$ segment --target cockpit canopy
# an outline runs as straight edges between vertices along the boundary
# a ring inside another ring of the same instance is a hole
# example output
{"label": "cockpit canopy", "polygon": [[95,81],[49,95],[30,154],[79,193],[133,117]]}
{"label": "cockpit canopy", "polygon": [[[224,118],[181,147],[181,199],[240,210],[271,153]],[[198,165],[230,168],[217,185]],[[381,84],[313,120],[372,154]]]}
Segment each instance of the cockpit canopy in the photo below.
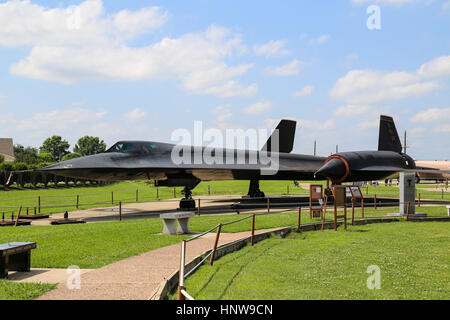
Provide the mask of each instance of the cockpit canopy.
{"label": "cockpit canopy", "polygon": [[171,145],[162,143],[151,142],[135,141],[122,141],[118,142],[106,151],[108,153],[126,153],[149,154],[161,154],[166,153],[171,151],[172,149]]}

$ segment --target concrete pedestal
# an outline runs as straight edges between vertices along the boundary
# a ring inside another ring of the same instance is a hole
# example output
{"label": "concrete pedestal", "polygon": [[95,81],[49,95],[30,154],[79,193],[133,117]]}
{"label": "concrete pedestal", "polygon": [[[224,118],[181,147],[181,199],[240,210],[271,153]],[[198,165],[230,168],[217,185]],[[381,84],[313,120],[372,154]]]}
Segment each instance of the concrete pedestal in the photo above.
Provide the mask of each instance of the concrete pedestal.
{"label": "concrete pedestal", "polygon": [[[189,222],[190,218],[194,216],[195,214],[191,212],[175,212],[159,215],[163,220],[163,234],[166,235],[182,234],[186,234],[190,233],[189,228]],[[178,220],[178,228],[176,228],[176,223]]]}
{"label": "concrete pedestal", "polygon": [[408,202],[409,204],[409,216],[414,217],[424,217],[428,216],[424,213],[416,213],[415,208],[415,183],[416,181],[415,177],[415,173],[407,173],[401,172],[399,180],[399,188],[400,198],[399,213],[389,214],[388,216],[392,217],[399,216],[406,216],[408,208]]}

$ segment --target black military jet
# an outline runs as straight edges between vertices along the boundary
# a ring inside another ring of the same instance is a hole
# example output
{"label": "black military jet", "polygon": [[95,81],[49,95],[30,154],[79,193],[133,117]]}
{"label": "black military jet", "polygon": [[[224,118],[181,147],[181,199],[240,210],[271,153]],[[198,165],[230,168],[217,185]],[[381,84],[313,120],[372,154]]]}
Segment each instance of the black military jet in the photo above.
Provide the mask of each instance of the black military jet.
{"label": "black military jet", "polygon": [[[327,158],[309,155],[291,154],[293,148],[296,126],[296,122],[291,120],[282,120],[262,149],[258,151],[231,149],[207,149],[207,147],[185,146],[157,142],[137,141],[119,141],[104,153],[65,161],[38,170],[62,176],[76,178],[109,181],[136,180],[155,180],[155,185],[172,187],[183,186],[185,198],[179,203],[181,208],[195,207],[191,191],[202,181],[225,180],[250,180],[248,196],[253,197],[265,197],[259,186],[259,180],[330,180],[335,184],[352,181],[363,181],[383,179],[399,171],[416,171],[413,158],[401,152],[402,148],[392,117],[381,116],[378,151],[363,151],[338,153]],[[196,163],[194,154],[204,155],[206,153],[216,158],[214,163]],[[173,160],[174,150],[179,154],[189,153],[187,159],[192,160],[179,164]],[[268,174],[265,170],[269,169],[268,161],[263,164],[262,158],[276,161],[276,170]],[[251,162],[255,157],[257,161]]]}

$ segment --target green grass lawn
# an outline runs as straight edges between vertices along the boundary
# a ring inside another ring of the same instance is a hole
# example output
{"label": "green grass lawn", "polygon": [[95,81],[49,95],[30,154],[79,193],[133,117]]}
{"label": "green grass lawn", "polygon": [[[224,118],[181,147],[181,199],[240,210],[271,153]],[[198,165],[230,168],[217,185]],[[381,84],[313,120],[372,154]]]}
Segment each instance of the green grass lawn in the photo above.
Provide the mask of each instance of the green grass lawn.
{"label": "green grass lawn", "polygon": [[[187,236],[167,236],[159,235],[163,227],[161,219],[147,219],[145,220],[133,220],[75,225],[23,227],[3,227],[0,232],[0,243],[24,241],[25,242],[37,242],[38,248],[32,251],[32,267],[41,268],[66,268],[71,265],[77,265],[81,268],[98,268],[111,263],[152,250],[177,243]],[[296,211],[291,212],[266,214],[257,216],[255,220],[256,230],[280,227],[292,226],[297,224],[298,215]],[[204,232],[219,224],[234,221],[250,215],[246,214],[236,215],[223,215],[197,216],[191,219],[190,226],[191,232]],[[251,230],[251,218],[238,223],[222,227],[222,232],[239,232]],[[375,216],[383,216],[393,209],[366,210],[366,217]],[[446,214],[445,207],[424,207],[422,211],[442,215]],[[309,214],[306,210],[302,212],[302,224],[320,220],[320,218],[309,219]],[[327,215],[327,220],[332,221],[332,215],[330,211]]]}
{"label": "green grass lawn", "polygon": [[[350,227],[347,232],[340,228],[337,232],[330,230],[324,232],[292,233],[285,239],[272,238],[223,257],[215,262],[214,266],[204,265],[185,281],[187,290],[195,299],[214,299],[227,300],[242,299],[261,300],[270,299],[283,300],[306,299],[450,299],[450,254],[450,231],[448,223],[414,223],[398,222],[394,223]],[[371,264],[378,266],[381,271],[381,290],[371,290],[367,289],[368,268]]]}
{"label": "green grass lawn", "polygon": [[31,300],[36,298],[42,295],[48,291],[56,287],[56,284],[29,283],[18,283],[5,280],[0,280],[0,300]]}
{"label": "green grass lawn", "polygon": [[[26,213],[26,207],[29,207],[29,212],[34,214],[34,207],[38,207],[38,197],[40,197],[41,213],[56,213],[76,210],[77,194],[79,198],[79,209],[86,209],[113,206],[112,201],[116,207],[119,201],[131,203],[136,202],[136,191],[138,191],[138,201],[154,201],[158,199],[182,198],[182,188],[174,188],[162,187],[158,189],[144,182],[134,182],[128,181],[103,186],[69,187],[60,186],[47,188],[32,188],[0,190],[0,218],[3,211],[6,218],[11,217],[11,210],[16,212],[19,206],[24,207],[22,212]],[[248,181],[215,181],[213,182],[201,182],[193,191],[193,196],[198,197],[208,195],[243,195],[248,193]],[[300,187],[295,187],[292,181],[261,181],[261,188],[268,195],[309,195],[309,191]],[[376,195],[380,197],[391,196],[398,196],[398,187],[381,186],[368,188],[368,194],[366,188],[362,188],[363,194],[370,196]],[[417,190],[421,195],[421,199],[442,199],[442,191]],[[445,192],[444,200],[450,200],[450,192]],[[304,183],[325,184],[325,182],[308,181]],[[54,206],[68,206],[68,207],[46,208]]]}

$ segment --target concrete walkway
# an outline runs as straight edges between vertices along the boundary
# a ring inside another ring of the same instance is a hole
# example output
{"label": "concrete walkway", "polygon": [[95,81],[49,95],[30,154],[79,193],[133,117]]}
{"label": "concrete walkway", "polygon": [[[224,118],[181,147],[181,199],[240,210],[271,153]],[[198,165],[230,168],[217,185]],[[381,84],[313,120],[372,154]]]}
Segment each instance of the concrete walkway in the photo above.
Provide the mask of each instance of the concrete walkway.
{"label": "concrete walkway", "polygon": [[[66,285],[66,281],[60,283],[57,288],[40,297],[39,300],[146,300],[150,299],[155,295],[163,281],[170,277],[175,272],[179,269],[180,257],[180,244],[170,246],[161,248],[133,257],[128,258],[92,271],[87,272],[81,275],[81,289],[75,290],[76,289],[69,290]],[[215,234],[211,233],[206,235],[187,244],[186,257],[186,263],[188,263],[199,255],[212,248],[215,237]],[[242,232],[231,234],[222,233],[220,238],[219,246],[250,236],[250,232]],[[270,231],[268,230],[259,230],[256,234]]]}

